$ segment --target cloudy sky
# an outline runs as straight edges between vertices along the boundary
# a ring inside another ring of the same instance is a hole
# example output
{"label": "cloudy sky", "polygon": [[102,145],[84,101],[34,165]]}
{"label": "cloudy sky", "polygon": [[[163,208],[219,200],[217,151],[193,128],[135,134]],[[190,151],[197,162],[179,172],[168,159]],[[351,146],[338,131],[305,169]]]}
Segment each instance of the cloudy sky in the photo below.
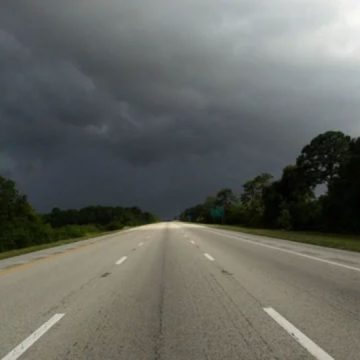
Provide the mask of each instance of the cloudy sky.
{"label": "cloudy sky", "polygon": [[336,128],[354,136],[360,136],[360,2],[356,0],[144,0],[1,0],[0,15],[0,174],[13,178],[38,210],[45,211],[57,206],[66,208],[97,204],[139,205],[164,217],[172,216],[221,188],[230,187],[238,191],[245,180],[264,171],[278,175],[284,166],[293,162],[303,145],[320,132]]}

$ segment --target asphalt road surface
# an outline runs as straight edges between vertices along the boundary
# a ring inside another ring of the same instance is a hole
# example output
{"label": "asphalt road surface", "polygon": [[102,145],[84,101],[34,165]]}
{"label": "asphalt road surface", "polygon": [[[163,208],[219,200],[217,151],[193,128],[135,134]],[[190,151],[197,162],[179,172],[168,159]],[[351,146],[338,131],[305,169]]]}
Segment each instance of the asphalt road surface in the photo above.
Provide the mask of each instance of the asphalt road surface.
{"label": "asphalt road surface", "polygon": [[110,235],[0,261],[0,360],[29,359],[160,359],[220,359],[360,359],[360,254],[198,226],[174,222],[150,225]]}

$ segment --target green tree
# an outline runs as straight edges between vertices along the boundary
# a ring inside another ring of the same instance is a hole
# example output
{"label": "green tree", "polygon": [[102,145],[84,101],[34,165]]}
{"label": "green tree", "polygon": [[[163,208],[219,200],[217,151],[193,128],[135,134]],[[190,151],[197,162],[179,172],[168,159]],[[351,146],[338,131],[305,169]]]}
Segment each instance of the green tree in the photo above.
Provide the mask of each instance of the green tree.
{"label": "green tree", "polygon": [[226,219],[227,224],[237,225],[242,224],[242,225],[246,224],[246,212],[242,203],[238,202],[233,204],[229,207],[227,214]]}
{"label": "green tree", "polygon": [[181,213],[180,218],[181,221],[196,222],[201,222],[203,221],[202,218],[204,211],[204,209],[203,204],[198,204],[198,205],[191,207],[185,210]]}
{"label": "green tree", "polygon": [[13,181],[0,176],[0,251],[3,251],[28,246],[35,243],[40,243],[48,240],[51,235],[51,229],[43,224],[40,218],[35,212],[28,202],[25,195],[19,193],[14,182]]}
{"label": "green tree", "polygon": [[320,184],[324,184],[329,185],[338,175],[339,170],[341,166],[346,160],[348,154],[351,138],[339,131],[329,131],[315,137],[310,143],[303,148],[300,155],[297,160],[297,166],[303,172],[308,183],[313,188]]}
{"label": "green tree", "polygon": [[[301,230],[310,230],[360,232],[360,138],[354,139],[338,131],[328,131],[316,137],[302,149],[295,165],[285,167],[279,180],[273,181],[270,174],[262,174],[245,183],[240,203],[231,189],[223,189],[214,197],[208,198],[204,204],[200,204],[183,212],[182,216],[186,219],[190,218],[194,221],[213,221],[207,217],[209,213],[218,214],[226,213],[221,222],[254,226]],[[326,185],[329,191],[317,198],[314,193],[316,186],[322,184]],[[213,215],[217,222],[222,215]],[[210,211],[215,209],[225,211]]]}
{"label": "green tree", "polygon": [[222,210],[223,215],[221,219],[221,223],[226,223],[227,221],[227,217],[229,214],[230,209],[235,202],[236,204],[237,198],[233,191],[229,188],[224,188],[218,192],[215,199],[215,203],[216,207],[221,208]]}
{"label": "green tree", "polygon": [[282,205],[284,201],[284,197],[282,193],[281,184],[280,180],[278,180],[273,182],[270,186],[264,189],[263,196],[264,211],[263,214],[263,225],[266,227],[273,228],[277,227],[278,219],[283,208]]}
{"label": "green tree", "polygon": [[277,227],[280,223],[284,223],[283,219],[286,218],[287,222],[292,221],[286,228],[303,229],[313,227],[317,220],[314,218],[318,215],[317,208],[317,201],[312,190],[309,186],[302,170],[296,166],[287,166],[284,170],[281,179],[275,182],[270,186],[264,190],[264,222],[266,226],[273,227]]}
{"label": "green tree", "polygon": [[34,220],[36,217],[35,213],[27,201],[26,196],[19,193],[13,181],[0,176],[0,225],[4,224],[4,223],[13,221],[15,219],[21,218],[30,220]]}
{"label": "green tree", "polygon": [[272,175],[264,173],[248,181],[243,185],[243,192],[241,196],[241,200],[243,207],[243,219],[247,225],[252,226],[261,226],[263,222],[263,216],[265,208],[263,199],[263,195],[265,188],[269,187],[272,179]]}
{"label": "green tree", "polygon": [[254,203],[261,202],[263,192],[265,187],[268,187],[271,183],[273,176],[267,173],[263,173],[246,182],[243,186],[244,191],[241,196],[241,201],[246,205]]}
{"label": "green tree", "polygon": [[360,148],[360,138],[356,138],[350,144],[349,151],[349,155],[346,162],[340,167],[338,176],[330,184],[328,194],[324,198],[324,216],[327,228],[335,231],[346,232],[353,232],[360,233]]}
{"label": "green tree", "polygon": [[156,218],[151,214],[143,211],[137,207],[125,208],[121,207],[101,206],[89,206],[78,210],[74,209],[62,210],[55,208],[48,214],[44,215],[44,220],[49,223],[55,228],[63,227],[69,225],[95,225],[102,229],[109,229],[120,228],[127,226],[139,225],[149,223],[156,221]]}
{"label": "green tree", "polygon": [[230,205],[236,201],[236,197],[232,190],[228,188],[224,188],[218,192],[216,196],[215,201],[216,206],[222,207],[226,207]]}

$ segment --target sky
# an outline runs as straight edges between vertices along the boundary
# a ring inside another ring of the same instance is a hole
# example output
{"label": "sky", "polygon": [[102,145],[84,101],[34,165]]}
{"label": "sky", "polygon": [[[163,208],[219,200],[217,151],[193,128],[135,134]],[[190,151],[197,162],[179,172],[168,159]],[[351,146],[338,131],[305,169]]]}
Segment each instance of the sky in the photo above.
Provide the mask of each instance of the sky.
{"label": "sky", "polygon": [[14,179],[37,210],[44,212],[56,207],[76,208],[93,204],[132,206],[136,205],[167,219],[223,188],[230,187],[239,193],[244,182],[262,172],[269,172],[278,178],[283,167],[294,162],[302,147],[318,134],[330,130],[340,130],[354,137],[360,135],[360,2],[356,0],[158,0],[147,1],[124,0],[1,0],[0,16],[0,174]]}

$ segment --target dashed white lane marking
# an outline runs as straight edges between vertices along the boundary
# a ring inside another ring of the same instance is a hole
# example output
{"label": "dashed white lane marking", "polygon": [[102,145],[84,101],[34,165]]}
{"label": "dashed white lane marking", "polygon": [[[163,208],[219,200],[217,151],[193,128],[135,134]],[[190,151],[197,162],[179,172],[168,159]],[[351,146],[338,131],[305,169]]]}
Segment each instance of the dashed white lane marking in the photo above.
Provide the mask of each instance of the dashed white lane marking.
{"label": "dashed white lane marking", "polygon": [[348,269],[360,272],[360,268],[348,265],[343,264],[336,262],[324,259],[318,257],[305,254],[301,253],[291,250],[280,248],[279,247],[250,240],[238,237],[239,236],[234,236],[221,233],[217,232],[206,229],[204,229],[215,234],[234,239],[253,244],[254,245],[260,246],[268,248],[273,249],[287,253],[299,256],[313,260]]}
{"label": "dashed white lane marking", "polygon": [[269,308],[264,308],[264,311],[271,317],[295,339],[299,343],[311,354],[318,360],[334,360],[334,358],[332,357],[316,344],[287,320],[271,307],[267,307]]}
{"label": "dashed white lane marking", "polygon": [[142,247],[144,244],[145,243],[141,242],[138,244],[138,247]]}
{"label": "dashed white lane marking", "polygon": [[195,245],[195,241],[191,240],[190,243],[193,245]]}
{"label": "dashed white lane marking", "polygon": [[116,265],[120,265],[127,260],[127,256],[124,256],[116,262]]}
{"label": "dashed white lane marking", "polygon": [[46,322],[21,343],[11,351],[4,357],[0,360],[15,360],[17,359],[24,353],[52,327],[60,320],[66,315],[64,314],[56,314]]}
{"label": "dashed white lane marking", "polygon": [[215,260],[212,256],[207,253],[204,253],[204,255],[207,259],[211,261],[215,261]]}

